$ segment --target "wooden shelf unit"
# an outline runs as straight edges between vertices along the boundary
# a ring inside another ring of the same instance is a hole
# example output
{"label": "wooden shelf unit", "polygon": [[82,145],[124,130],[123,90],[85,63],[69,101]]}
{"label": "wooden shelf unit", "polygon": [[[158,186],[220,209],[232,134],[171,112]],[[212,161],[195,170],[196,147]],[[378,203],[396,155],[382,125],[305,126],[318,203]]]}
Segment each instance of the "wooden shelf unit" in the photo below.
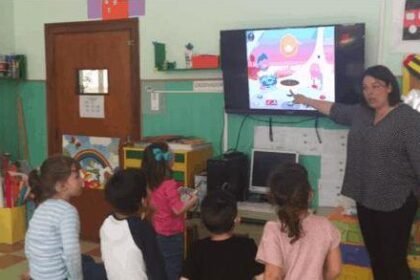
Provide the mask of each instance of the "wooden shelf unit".
{"label": "wooden shelf unit", "polygon": [[[194,175],[195,175],[206,169],[207,164],[207,160],[212,156],[213,152],[211,145],[207,146],[200,149],[192,150],[174,150],[174,156],[173,175],[175,180],[181,183],[185,186],[194,187]],[[144,147],[123,147],[123,168],[140,168],[143,155]]]}

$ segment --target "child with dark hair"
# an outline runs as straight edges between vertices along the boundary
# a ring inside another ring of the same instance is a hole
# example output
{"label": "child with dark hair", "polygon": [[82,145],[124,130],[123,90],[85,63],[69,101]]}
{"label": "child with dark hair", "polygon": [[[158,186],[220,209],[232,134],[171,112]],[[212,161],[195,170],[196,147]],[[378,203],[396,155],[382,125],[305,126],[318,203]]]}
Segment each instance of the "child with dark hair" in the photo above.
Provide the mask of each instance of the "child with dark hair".
{"label": "child with dark hair", "polygon": [[105,186],[105,200],[112,205],[114,211],[112,215],[108,216],[103,223],[100,230],[101,248],[102,258],[104,262],[108,279],[112,280],[117,279],[144,280],[142,279],[157,280],[166,279],[164,268],[163,260],[159,252],[156,239],[156,235],[151,225],[137,215],[141,207],[147,206],[147,187],[146,178],[143,172],[137,169],[127,169],[118,171],[108,180]]}
{"label": "child with dark hair", "polygon": [[148,187],[151,192],[152,221],[153,226],[157,233],[157,241],[165,262],[165,269],[167,274],[168,280],[178,280],[181,273],[184,248],[183,241],[183,237],[185,218],[184,212],[195,206],[198,199],[196,195],[192,195],[186,202],[181,201],[178,189],[180,186],[172,177],[173,154],[169,150],[167,143],[153,143],[145,148],[141,167],[146,175]]}
{"label": "child with dark hair", "polygon": [[82,262],[79,239],[80,229],[80,225],[79,216],[76,208],[69,203],[70,198],[81,195],[82,189],[82,180],[79,174],[80,166],[77,161],[69,157],[61,155],[58,155],[47,158],[42,164],[40,170],[31,172],[29,177],[29,181],[34,190],[37,190],[35,199],[39,204],[34,213],[29,225],[25,240],[25,253],[29,263],[29,277],[33,279],[83,279]]}
{"label": "child with dark hair", "polygon": [[201,204],[201,218],[203,223],[210,233],[210,237],[194,242],[184,265],[181,279],[196,280],[229,280],[249,280],[264,272],[264,266],[255,261],[257,247],[254,241],[250,238],[234,236],[233,232],[236,223],[239,223],[236,200],[232,195],[224,191],[215,191],[206,195]]}
{"label": "child with dark hair", "polygon": [[264,228],[256,259],[265,264],[264,279],[323,279],[327,280],[334,279],[339,276],[341,268],[341,259],[339,246],[340,240],[340,232],[324,217],[314,215],[308,212],[309,205],[312,195],[312,191],[309,183],[306,169],[298,164],[285,164],[271,175],[269,182],[272,202],[277,208],[278,221],[268,221]]}

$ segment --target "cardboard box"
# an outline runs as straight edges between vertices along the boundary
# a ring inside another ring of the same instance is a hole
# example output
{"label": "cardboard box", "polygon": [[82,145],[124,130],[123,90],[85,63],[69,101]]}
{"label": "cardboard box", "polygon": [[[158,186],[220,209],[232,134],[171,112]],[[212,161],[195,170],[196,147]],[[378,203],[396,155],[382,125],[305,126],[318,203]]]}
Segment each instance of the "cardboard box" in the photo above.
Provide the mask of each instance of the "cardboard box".
{"label": "cardboard box", "polygon": [[9,208],[0,208],[0,243],[4,243],[11,244],[24,240],[26,231],[26,209],[24,205],[19,207]]}
{"label": "cardboard box", "polygon": [[371,269],[368,268],[345,264],[345,265],[342,266],[342,270],[340,276],[336,279],[341,280],[374,280],[373,275]]}

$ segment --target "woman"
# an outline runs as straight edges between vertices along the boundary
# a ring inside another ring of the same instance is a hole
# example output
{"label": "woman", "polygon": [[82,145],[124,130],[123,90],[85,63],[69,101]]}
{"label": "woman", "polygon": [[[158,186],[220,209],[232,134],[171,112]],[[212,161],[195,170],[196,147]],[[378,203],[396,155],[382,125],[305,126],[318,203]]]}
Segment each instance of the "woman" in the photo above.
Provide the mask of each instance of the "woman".
{"label": "woman", "polygon": [[420,113],[405,104],[401,103],[399,88],[395,77],[388,68],[380,65],[368,68],[363,74],[362,85],[364,99],[360,105],[347,105],[311,99],[299,94],[294,96],[295,103],[311,106],[338,123],[350,126],[348,138],[346,170],[343,183],[342,194],[352,198],[356,201],[359,222],[364,240],[371,260],[371,264],[375,279],[412,279],[406,258],[408,244],[411,226],[417,209],[417,201],[414,194],[420,185]]}

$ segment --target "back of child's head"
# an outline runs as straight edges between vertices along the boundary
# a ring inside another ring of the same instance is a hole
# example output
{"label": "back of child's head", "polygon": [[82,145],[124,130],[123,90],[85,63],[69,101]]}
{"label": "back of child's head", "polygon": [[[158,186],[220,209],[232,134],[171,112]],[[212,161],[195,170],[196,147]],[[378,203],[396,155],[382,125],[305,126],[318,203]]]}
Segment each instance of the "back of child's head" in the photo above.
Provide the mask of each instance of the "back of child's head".
{"label": "back of child's head", "polygon": [[31,191],[34,196],[34,201],[38,203],[42,202],[49,198],[53,197],[57,192],[56,185],[57,187],[57,183],[64,183],[70,176],[72,172],[79,172],[80,168],[78,161],[70,157],[62,155],[53,155],[45,160],[42,164],[39,170],[35,169],[30,172],[28,180],[29,186],[31,187]]}
{"label": "back of child's head", "polygon": [[229,232],[233,230],[238,211],[237,208],[237,204],[234,196],[229,193],[225,191],[219,190],[221,191],[214,191],[205,196],[201,204],[201,209],[200,213],[203,223],[208,230],[213,234],[220,234]]}
{"label": "back of child's head", "polygon": [[124,170],[120,170],[110,177],[105,186],[105,198],[107,202],[111,204],[114,209],[118,212],[128,215],[138,212],[141,206],[141,200],[147,197],[147,188],[146,177],[143,171],[138,169],[126,169]]}
{"label": "back of child's head", "polygon": [[173,160],[173,154],[169,150],[168,144],[164,142],[160,142],[156,143],[152,143],[145,148],[142,160],[141,169],[145,172],[147,179],[148,187],[153,190],[157,188],[165,179],[172,176],[172,172],[170,166]]}
{"label": "back of child's head", "polygon": [[272,201],[277,207],[277,214],[282,224],[282,230],[288,233],[292,243],[298,240],[302,234],[301,220],[302,214],[306,214],[309,207],[309,201],[311,193],[311,187],[308,180],[308,174],[305,168],[299,164],[284,164],[270,175],[269,182],[270,190],[270,194]]}

